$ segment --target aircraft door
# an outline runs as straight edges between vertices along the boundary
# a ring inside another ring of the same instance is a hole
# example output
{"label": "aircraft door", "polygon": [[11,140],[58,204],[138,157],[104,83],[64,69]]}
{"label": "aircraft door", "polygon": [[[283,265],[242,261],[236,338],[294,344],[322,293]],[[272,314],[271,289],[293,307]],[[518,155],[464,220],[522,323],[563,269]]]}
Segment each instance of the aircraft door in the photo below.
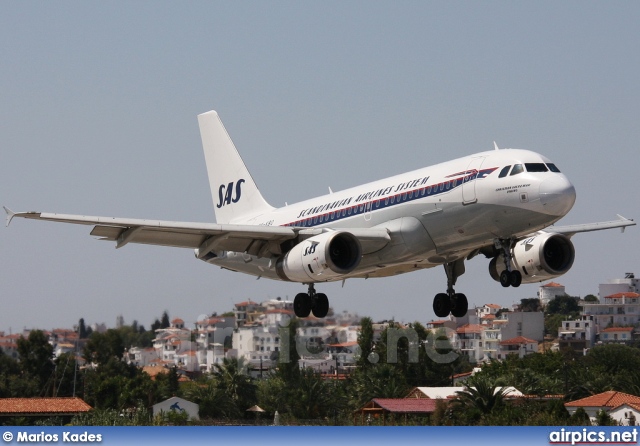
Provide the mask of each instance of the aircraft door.
{"label": "aircraft door", "polygon": [[477,202],[476,191],[476,178],[486,157],[482,156],[483,157],[475,157],[471,159],[468,165],[463,180],[462,191],[463,205],[471,204]]}
{"label": "aircraft door", "polygon": [[366,204],[365,202],[364,217],[365,221],[370,221],[371,219],[372,202],[367,202]]}

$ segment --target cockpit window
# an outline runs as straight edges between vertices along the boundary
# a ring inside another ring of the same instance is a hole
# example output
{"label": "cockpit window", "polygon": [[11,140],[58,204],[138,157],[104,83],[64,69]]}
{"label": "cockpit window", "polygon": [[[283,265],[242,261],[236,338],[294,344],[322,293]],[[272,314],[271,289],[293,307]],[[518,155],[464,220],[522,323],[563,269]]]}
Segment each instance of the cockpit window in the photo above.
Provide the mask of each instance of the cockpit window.
{"label": "cockpit window", "polygon": [[533,173],[540,172],[546,172],[548,171],[547,166],[543,163],[525,163],[525,165],[527,172],[535,172]]}
{"label": "cockpit window", "polygon": [[523,172],[524,170],[523,165],[521,164],[518,164],[514,165],[512,170],[511,171],[510,176],[516,175]]}
{"label": "cockpit window", "polygon": [[560,173],[560,171],[558,167],[555,164],[551,163],[547,163],[547,166],[551,172]]}
{"label": "cockpit window", "polygon": [[505,167],[500,171],[499,175],[499,179],[500,178],[506,177],[511,167],[510,165]]}

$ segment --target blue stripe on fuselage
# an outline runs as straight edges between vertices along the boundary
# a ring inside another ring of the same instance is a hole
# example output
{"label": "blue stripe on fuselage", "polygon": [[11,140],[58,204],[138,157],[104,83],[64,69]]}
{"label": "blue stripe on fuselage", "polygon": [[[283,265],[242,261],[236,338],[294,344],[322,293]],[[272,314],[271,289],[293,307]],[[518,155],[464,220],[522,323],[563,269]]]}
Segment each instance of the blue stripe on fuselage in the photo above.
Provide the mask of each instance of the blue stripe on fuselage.
{"label": "blue stripe on fuselage", "polygon": [[496,168],[459,172],[450,176],[461,175],[465,175],[454,179],[436,184],[415,189],[397,194],[347,207],[305,218],[289,223],[282,225],[288,227],[311,227],[341,220],[370,212],[388,208],[401,204],[446,193],[471,181],[484,178],[496,170]]}

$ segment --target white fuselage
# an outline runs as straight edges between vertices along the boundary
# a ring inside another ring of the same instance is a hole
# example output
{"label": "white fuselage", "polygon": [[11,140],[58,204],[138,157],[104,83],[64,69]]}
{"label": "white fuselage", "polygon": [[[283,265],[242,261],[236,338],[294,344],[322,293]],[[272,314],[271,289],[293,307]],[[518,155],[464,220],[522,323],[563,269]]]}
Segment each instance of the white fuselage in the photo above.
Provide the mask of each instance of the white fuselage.
{"label": "white fuselage", "polygon": [[[460,259],[479,249],[493,244],[495,239],[508,239],[533,233],[555,223],[569,211],[575,202],[575,190],[567,178],[546,158],[534,152],[524,150],[506,149],[479,153],[301,202],[229,223],[240,224],[308,228],[310,235],[325,230],[345,230],[361,228],[386,228],[391,236],[391,243],[381,249],[363,253],[363,257],[358,267],[346,277],[324,279],[337,280],[353,277],[380,277],[426,268]],[[226,251],[216,253],[217,257],[207,262],[233,270],[263,277],[279,279],[274,267],[275,259],[253,257],[247,254]]]}

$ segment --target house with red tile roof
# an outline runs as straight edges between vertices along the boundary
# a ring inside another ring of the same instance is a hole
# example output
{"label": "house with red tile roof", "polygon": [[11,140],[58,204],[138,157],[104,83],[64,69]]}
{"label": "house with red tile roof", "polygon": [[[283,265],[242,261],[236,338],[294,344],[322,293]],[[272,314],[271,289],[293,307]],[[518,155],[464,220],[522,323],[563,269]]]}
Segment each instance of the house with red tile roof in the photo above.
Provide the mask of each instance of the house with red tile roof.
{"label": "house with red tile roof", "polygon": [[636,426],[640,425],[640,404],[634,403],[624,403],[610,410],[609,414],[613,419],[617,421],[620,426]]}
{"label": "house with red tile roof", "polygon": [[565,407],[572,416],[579,407],[583,408],[590,418],[592,424],[595,423],[598,411],[603,410],[607,413],[625,404],[640,405],[640,396],[637,396],[615,391],[607,391],[602,393],[566,403],[565,402]]}
{"label": "house with red tile roof", "polygon": [[491,314],[494,315],[502,308],[500,305],[489,303],[491,304],[486,304],[481,307],[476,308],[476,316],[481,319],[483,317]]}
{"label": "house with red tile roof", "polygon": [[68,398],[0,398],[0,417],[31,417],[74,416],[89,412],[92,408],[80,398],[76,397],[70,397]]}
{"label": "house with red tile roof", "polygon": [[388,417],[400,417],[406,421],[409,416],[419,416],[423,417],[430,416],[436,409],[438,401],[434,399],[424,398],[400,399],[402,398],[375,398],[360,409],[354,413],[354,425],[381,424],[386,426]]}
{"label": "house with red tile roof", "polygon": [[633,292],[620,292],[601,298],[601,302],[595,303],[584,303],[580,305],[583,307],[582,315],[592,316],[599,333],[607,327],[616,326],[624,326],[637,325],[640,321],[640,294]]}
{"label": "house with red tile roof", "polygon": [[500,348],[498,354],[498,359],[504,359],[511,354],[516,354],[521,358],[526,355],[532,353],[538,353],[538,341],[521,336],[501,341],[499,343]]}
{"label": "house with red tile roof", "polygon": [[476,363],[484,358],[483,340],[485,326],[478,324],[466,324],[456,329],[457,340],[454,344],[456,348],[460,350],[463,354],[467,355],[471,363]]}
{"label": "house with red tile roof", "polygon": [[549,282],[539,287],[538,294],[540,301],[541,306],[544,307],[552,300],[559,296],[566,295],[565,286],[555,282]]}
{"label": "house with red tile roof", "polygon": [[599,338],[601,342],[606,343],[625,343],[633,340],[634,327],[610,327],[601,330]]}

